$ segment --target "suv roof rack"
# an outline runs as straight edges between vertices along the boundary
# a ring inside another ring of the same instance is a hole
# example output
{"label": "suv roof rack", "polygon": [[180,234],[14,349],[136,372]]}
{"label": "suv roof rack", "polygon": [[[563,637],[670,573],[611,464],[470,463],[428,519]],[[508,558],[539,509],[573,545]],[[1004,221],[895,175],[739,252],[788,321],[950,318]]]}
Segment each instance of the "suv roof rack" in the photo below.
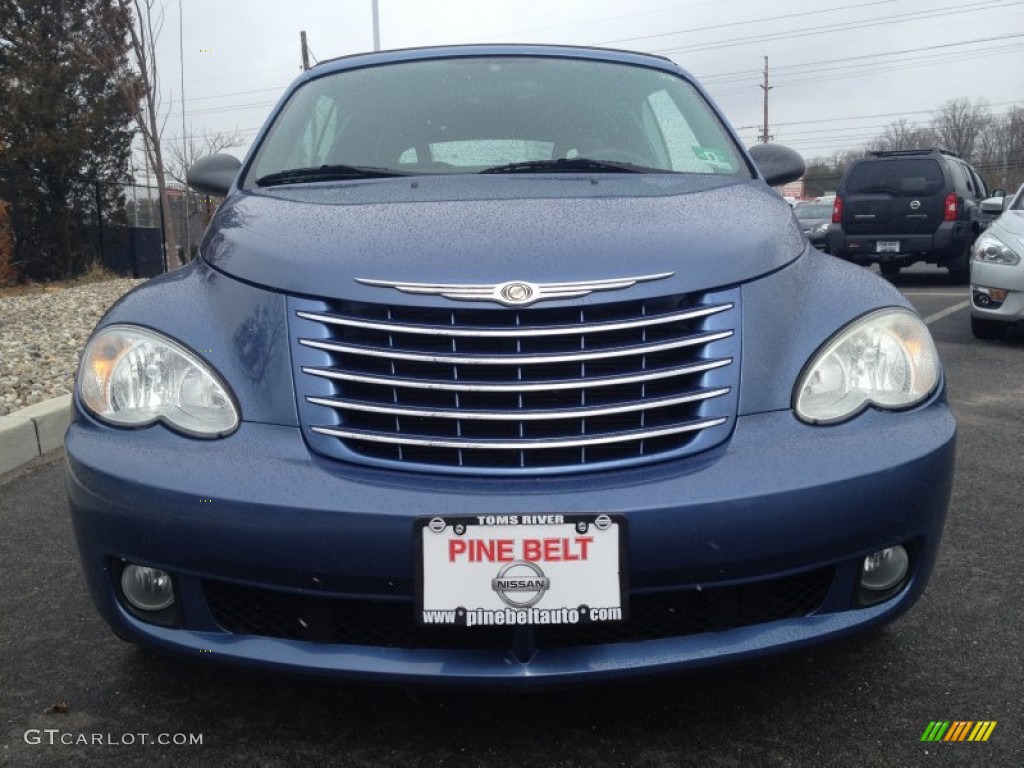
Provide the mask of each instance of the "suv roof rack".
{"label": "suv roof rack", "polygon": [[933,148],[917,149],[889,150],[872,150],[867,152],[865,156],[880,157],[905,156],[935,154],[941,154],[951,156],[956,158],[960,158],[959,154],[941,147],[931,147]]}

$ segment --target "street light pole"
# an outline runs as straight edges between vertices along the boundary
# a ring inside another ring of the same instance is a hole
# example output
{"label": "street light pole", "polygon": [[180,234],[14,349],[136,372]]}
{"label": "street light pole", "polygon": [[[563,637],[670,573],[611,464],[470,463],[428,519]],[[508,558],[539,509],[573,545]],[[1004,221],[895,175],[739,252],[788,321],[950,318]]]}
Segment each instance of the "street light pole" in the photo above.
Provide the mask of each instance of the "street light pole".
{"label": "street light pole", "polygon": [[373,37],[373,50],[379,52],[380,48],[379,15],[378,0],[371,0],[372,4],[372,15]]}
{"label": "street light pole", "polygon": [[[182,5],[182,0],[178,1],[179,20],[179,46],[181,90],[182,132],[182,150],[181,155],[186,164],[195,158],[190,157],[188,150],[188,139],[186,131],[186,112],[184,82],[183,16]],[[190,211],[190,194],[187,184],[183,192],[184,224],[184,258],[186,262],[191,258],[191,238],[189,217]],[[187,166],[183,171],[188,171]]]}

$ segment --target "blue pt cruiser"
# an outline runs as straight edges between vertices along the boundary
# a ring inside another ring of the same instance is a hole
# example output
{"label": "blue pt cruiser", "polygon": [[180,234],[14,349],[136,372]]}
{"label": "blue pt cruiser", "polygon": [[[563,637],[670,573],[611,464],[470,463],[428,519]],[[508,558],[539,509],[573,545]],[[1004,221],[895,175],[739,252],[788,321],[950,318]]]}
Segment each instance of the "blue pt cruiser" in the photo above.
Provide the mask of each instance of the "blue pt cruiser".
{"label": "blue pt cruiser", "polygon": [[191,185],[224,198],[192,263],[135,289],[104,316],[83,353],[66,447],[71,512],[91,597],[118,636],[154,649],[265,668],[395,682],[530,686],[659,674],[783,651],[865,630],[895,618],[920,596],[934,563],[951,491],[956,431],[935,346],[922,320],[887,282],[811,249],[786,203],[771,188],[803,173],[800,156],[771,143],[747,151],[696,81],[667,59],[628,52],[544,46],[472,46],[383,52],[328,61],[301,75],[281,99],[244,161],[216,154],[191,168]]}

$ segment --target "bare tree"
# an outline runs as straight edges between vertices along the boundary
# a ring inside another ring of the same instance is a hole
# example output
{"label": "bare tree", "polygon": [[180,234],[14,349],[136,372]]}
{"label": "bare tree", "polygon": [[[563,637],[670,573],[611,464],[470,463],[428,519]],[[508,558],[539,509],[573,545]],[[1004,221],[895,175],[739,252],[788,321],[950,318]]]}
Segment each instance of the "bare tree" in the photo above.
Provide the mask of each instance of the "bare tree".
{"label": "bare tree", "polygon": [[180,143],[173,143],[169,144],[166,173],[171,179],[183,186],[187,186],[186,175],[187,171],[198,159],[244,145],[246,140],[238,130],[227,132],[204,132],[201,138],[198,142],[195,136],[186,136]]}
{"label": "bare tree", "polygon": [[1014,107],[1002,116],[992,118],[979,137],[976,153],[977,167],[992,186],[1002,188],[1012,192],[1024,181],[1024,108]]}
{"label": "bare tree", "polygon": [[177,249],[173,218],[167,193],[167,176],[161,143],[162,136],[170,111],[162,112],[156,54],[156,43],[162,30],[164,19],[163,3],[156,0],[118,0],[121,7],[132,12],[134,22],[130,27],[130,48],[137,73],[138,90],[125,94],[134,112],[133,117],[141,133],[148,164],[156,179],[163,220],[168,264],[168,269],[175,269],[183,265],[183,261]]}
{"label": "bare tree", "polygon": [[931,130],[926,127],[915,126],[911,121],[902,118],[889,124],[881,135],[870,143],[870,149],[887,151],[926,148],[935,143],[935,139]]}
{"label": "bare tree", "polygon": [[983,100],[972,101],[966,96],[946,102],[933,116],[932,129],[940,146],[955,152],[969,162],[974,160],[975,149],[979,137],[990,121],[987,102]]}

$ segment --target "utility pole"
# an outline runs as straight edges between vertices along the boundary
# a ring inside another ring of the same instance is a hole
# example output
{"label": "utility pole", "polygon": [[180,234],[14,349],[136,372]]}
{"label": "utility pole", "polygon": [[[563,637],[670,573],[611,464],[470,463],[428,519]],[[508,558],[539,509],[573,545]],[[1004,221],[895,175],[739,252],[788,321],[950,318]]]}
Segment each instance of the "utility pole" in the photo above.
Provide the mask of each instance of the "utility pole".
{"label": "utility pole", "polygon": [[380,51],[379,16],[378,0],[372,0],[372,12],[373,34],[373,51]]}
{"label": "utility pole", "polygon": [[302,67],[303,71],[309,70],[309,52],[307,42],[306,33],[303,29],[300,33]]}
{"label": "utility pole", "polygon": [[762,143],[768,143],[772,137],[768,133],[769,129],[768,116],[768,91],[772,88],[769,84],[768,56],[764,56],[763,84],[760,87],[764,90],[763,101],[763,123],[761,136],[759,137]]}

